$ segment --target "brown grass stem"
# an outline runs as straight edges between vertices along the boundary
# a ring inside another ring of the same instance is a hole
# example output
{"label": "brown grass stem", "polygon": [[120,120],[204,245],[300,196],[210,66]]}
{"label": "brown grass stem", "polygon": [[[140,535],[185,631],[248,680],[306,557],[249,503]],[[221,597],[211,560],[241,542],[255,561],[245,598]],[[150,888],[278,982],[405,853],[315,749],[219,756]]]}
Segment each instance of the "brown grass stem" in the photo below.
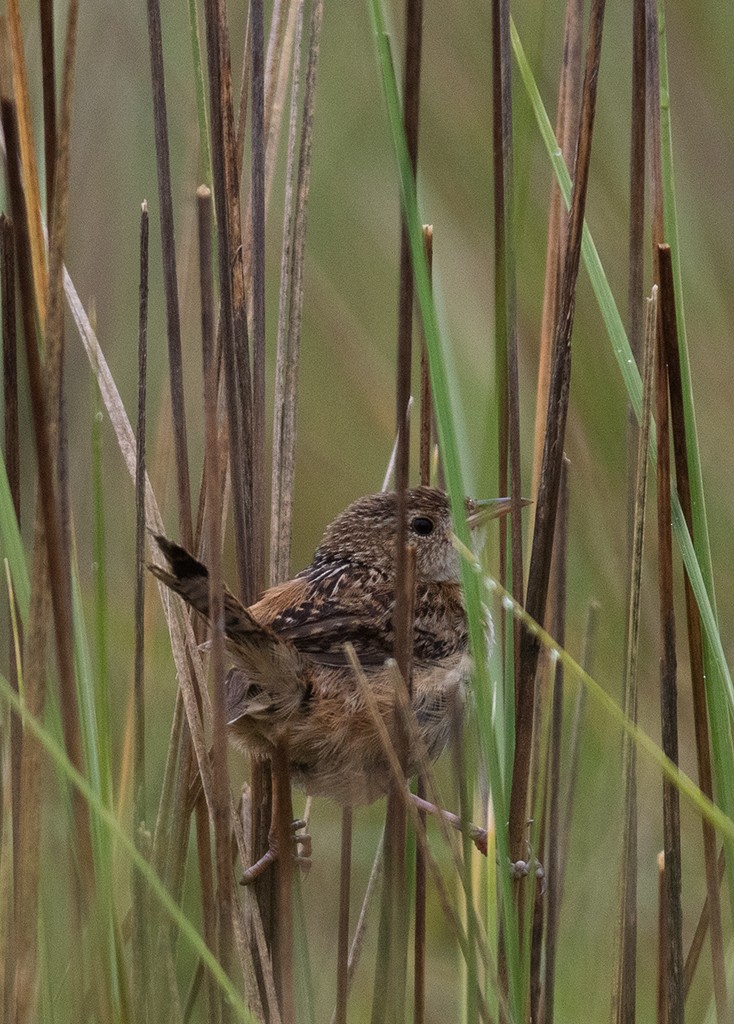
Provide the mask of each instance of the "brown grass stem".
{"label": "brown grass stem", "polygon": [[[252,7],[248,3],[243,44],[243,54],[237,110],[237,120],[235,142],[236,164],[238,171],[238,180],[241,180],[244,190],[244,151],[251,82],[252,78],[251,67],[251,33]],[[248,218],[250,225],[252,218]]]}
{"label": "brown grass stem", "polygon": [[664,211],[662,173],[660,94],[659,36],[658,27],[658,6],[656,0],[644,0],[645,13],[646,103],[647,157],[649,164],[650,201],[652,221],[653,271],[657,274],[657,245],[664,241]]}
{"label": "brown grass stem", "polygon": [[[546,914],[543,989],[543,1024],[554,1024],[556,965],[561,901],[560,855],[561,813],[560,802],[561,786],[562,738],[564,687],[563,667],[560,663],[555,666],[552,700],[548,758],[548,771],[545,834],[543,860],[546,876],[545,909]],[[561,646],[565,646],[569,496],[568,476],[570,462],[564,457],[559,496],[559,504],[551,576],[553,635]]]}
{"label": "brown grass stem", "polygon": [[[686,958],[684,969],[684,996],[687,998],[690,987],[693,981],[706,935],[708,930],[710,921],[708,894],[704,900],[702,908]],[[717,873],[719,888],[725,871],[724,849],[723,846],[719,852],[717,864]]]}
{"label": "brown grass stem", "polygon": [[[304,3],[300,0],[296,22],[288,140],[283,233],[282,237],[273,431],[273,446],[270,569],[271,583],[283,582],[289,575],[295,459],[297,385],[300,348],[300,332],[303,297],[303,264],[305,248],[305,207],[309,186],[315,76],[315,62],[312,75],[307,74],[304,114],[310,109],[310,117],[303,117],[300,140],[300,151],[307,147],[307,162],[296,161],[301,39],[303,26]],[[318,35],[311,34],[311,47],[318,46],[320,21]]]}
{"label": "brown grass stem", "polygon": [[[688,531],[693,529],[691,492],[687,450],[673,270],[670,246],[662,245],[658,247],[658,264],[660,281],[661,319],[670,393],[670,406],[677,489]],[[687,574],[684,581],[691,673],[694,724],[698,766],[698,783],[705,795],[713,800],[713,780],[704,669],[702,628],[698,607]],[[727,1018],[727,994],[724,947],[722,930],[715,831],[708,822],[702,820],[704,857],[711,940],[712,968],[717,1019],[722,1024]]]}
{"label": "brown grass stem", "polygon": [[[265,196],[266,214],[268,208],[275,176],[274,174],[283,118],[284,101],[292,64],[291,56],[295,61],[294,44],[295,28],[299,9],[302,5],[301,0],[291,2],[286,16],[283,0],[276,0],[273,7],[265,70],[265,129],[267,138],[265,153]],[[247,284],[250,302],[248,308],[251,312],[252,250],[252,219],[250,208],[252,197],[250,193],[247,200],[247,207],[243,223],[244,278]],[[239,154],[240,130],[244,133],[244,125],[240,117],[238,127],[237,145]],[[238,159],[241,165],[241,153]]]}
{"label": "brown grass stem", "polygon": [[[381,836],[375,855],[351,943],[349,949],[347,976],[347,998],[351,988],[356,970],[362,953],[369,919],[369,914],[373,904],[375,895],[382,870],[383,844],[383,838]],[[336,1007],[331,1018],[330,1024],[336,1024]]]}
{"label": "brown grass stem", "polygon": [[40,0],[39,5],[40,34],[41,38],[41,63],[44,141],[44,153],[46,180],[46,211],[49,218],[53,209],[57,135],[56,114],[56,90],[53,0]]}
{"label": "brown grass stem", "polygon": [[237,165],[233,129],[231,70],[226,12],[216,0],[205,0],[207,55],[210,90],[210,122],[213,180],[217,224],[220,309],[220,329],[225,381],[236,552],[240,594],[247,605],[253,602],[257,591],[255,555],[257,543],[253,535],[253,500],[252,477],[242,453],[252,451],[252,391],[242,256]]}
{"label": "brown grass stem", "polygon": [[[578,686],[569,738],[567,759],[568,767],[568,781],[564,798],[564,818],[559,840],[561,849],[559,860],[559,881],[560,895],[559,900],[562,906],[567,870],[569,844],[576,802],[576,795],[579,778],[579,767],[582,729],[586,700],[586,692],[584,687]],[[593,659],[595,651],[600,609],[599,601],[592,600],[589,604],[585,626],[581,660],[582,669],[589,675],[593,675]]]}
{"label": "brown grass stem", "polygon": [[[578,145],[574,173],[574,184],[558,314],[555,328],[546,430],[527,593],[527,611],[537,622],[544,618],[561,472],[571,373],[571,343],[582,232],[592,144],[605,0],[593,0],[589,20],[588,42]],[[510,848],[512,858],[522,858],[526,821],[526,810],[536,669],[539,651],[538,639],[525,630],[522,636],[515,744],[510,811]]]}
{"label": "brown grass stem", "polygon": [[[615,974],[612,1003],[614,1020],[619,1024],[633,1024],[636,1014],[637,934],[637,838],[638,826],[637,799],[637,750],[631,738],[625,732],[622,744],[622,768],[624,791],[624,823],[620,871],[619,908]],[[630,570],[628,615],[625,648],[626,653],[624,703],[625,714],[636,724],[638,700],[638,666],[641,593],[647,489],[647,465],[654,377],[655,333],[657,321],[657,288],[653,287],[652,295],[647,304],[646,325],[643,353],[643,406],[638,437],[634,483],[634,511]]]}
{"label": "brown grass stem", "polygon": [[[4,26],[2,32],[3,60],[6,64],[2,75],[12,75],[12,94],[14,98],[17,129],[17,146],[22,167],[22,178],[25,192],[28,222],[27,229],[33,284],[41,329],[45,325],[48,281],[47,276],[46,254],[42,226],[42,209],[34,142],[34,132],[25,56],[24,34],[20,12],[19,0],[7,0],[7,37]],[[12,61],[7,60],[5,50],[8,40],[12,56]]]}
{"label": "brown grass stem", "polygon": [[[44,786],[44,750],[31,734],[24,730],[21,752],[17,849],[18,855],[14,867],[14,976],[11,980],[13,990],[11,998],[15,1011],[17,1024],[28,1024],[35,1020],[35,1008],[38,956],[38,905],[40,884],[42,805]],[[47,560],[42,511],[38,507],[34,522],[31,594],[23,657],[25,704],[29,712],[37,717],[43,716],[46,700],[47,650],[51,624]]]}
{"label": "brown grass stem", "polygon": [[[7,150],[7,167],[14,222],[23,329],[28,371],[38,473],[40,501],[48,560],[48,577],[51,593],[61,694],[60,700],[65,743],[70,760],[79,771],[84,771],[72,644],[72,621],[68,550],[65,546],[66,533],[62,518],[62,503],[59,496],[56,465],[58,432],[54,430],[60,416],[60,398],[55,404],[47,400],[47,391],[60,395],[60,386],[55,382],[60,378],[61,360],[57,358],[55,379],[50,370],[46,379],[40,357],[36,327],[36,305],[34,299],[31,250],[27,214],[26,198],[20,178],[18,138],[15,106],[3,88],[2,121]],[[94,878],[88,808],[76,789],[72,797],[78,845],[79,867],[77,878],[85,894],[90,894]]]}
{"label": "brown grass stem", "polygon": [[[431,465],[433,430],[433,408],[427,350],[423,329],[421,323],[421,356],[419,450],[419,478],[422,486],[430,486],[431,480]],[[423,229],[423,238],[428,268],[431,276],[433,261],[433,225],[424,224]]]}
{"label": "brown grass stem", "polygon": [[[17,335],[16,330],[15,273],[14,235],[12,223],[3,213],[0,217],[0,283],[2,291],[3,398],[4,420],[4,456],[9,488],[18,525],[21,526],[20,477],[20,445],[18,401]],[[12,713],[10,723],[10,757],[13,851],[13,863],[17,866],[20,807],[20,778],[22,735],[22,726],[18,716]],[[16,659],[11,656],[8,663],[9,680],[14,690],[18,693],[18,673]],[[20,614],[15,614],[18,622],[20,646],[22,651],[23,638]]]}
{"label": "brown grass stem", "polygon": [[[138,346],[138,403],[135,492],[136,520],[134,617],[135,623],[134,677],[133,688],[134,718],[133,790],[136,839],[140,846],[141,832],[146,820],[145,731],[144,627],[145,623],[145,502],[147,378],[148,281],[149,245],[149,220],[147,202],[142,203],[140,225],[140,252]],[[135,926],[135,939],[133,946],[135,981],[133,988],[138,1018],[145,1023],[150,1002],[149,985],[150,957],[147,908],[143,880],[135,873],[133,880],[133,907]]]}
{"label": "brown grass stem", "polygon": [[283,737],[276,746],[272,764],[274,823],[280,853],[277,862],[277,922],[276,943],[277,957],[274,961],[278,968],[277,980],[279,989],[281,1013],[283,1024],[296,1024],[296,1013],[294,973],[293,860],[293,817],[287,741]]}
{"label": "brown grass stem", "polygon": [[[211,843],[207,806],[202,791],[195,807],[198,880],[199,878],[203,932],[205,940],[210,949],[216,953],[218,949],[217,906],[212,858]],[[206,1003],[206,1020],[212,1024],[219,1024],[222,1019],[223,1002],[220,992],[208,972],[204,978],[205,983],[204,988]]]}
{"label": "brown grass stem", "polygon": [[[670,445],[668,395],[668,380],[662,314],[659,309],[656,357],[657,492],[658,522],[658,579],[660,622],[660,690],[662,747],[668,758],[677,766],[678,749],[676,637],[673,589],[670,477]],[[684,1024],[681,886],[680,801],[678,789],[666,778],[663,782],[663,822],[665,862],[664,939],[665,996],[667,1007],[667,1024]]]}
{"label": "brown grass stem", "polygon": [[347,1024],[347,1004],[349,984],[349,927],[350,905],[352,840],[352,829],[353,817],[352,808],[347,806],[342,809],[341,832],[340,887],[338,933],[337,940],[336,1005],[334,1024]]}
{"label": "brown grass stem", "polygon": [[[646,49],[645,0],[633,0],[632,96],[630,154],[630,201],[628,251],[627,322],[628,337],[634,358],[640,363],[643,338],[643,284],[645,260],[644,238],[645,222],[645,154],[646,130]],[[632,560],[635,509],[635,467],[638,444],[638,423],[632,406],[628,402],[627,415],[627,539],[628,559]]]}
{"label": "brown grass stem", "polygon": [[[634,0],[633,11],[632,98],[630,156],[630,219],[629,224],[627,313],[628,337],[633,354],[639,362],[643,347],[644,314],[643,303],[645,193],[644,183],[645,177],[646,105],[646,43],[645,0]],[[634,504],[629,511],[634,514]],[[633,415],[631,422],[637,423]],[[635,442],[632,452],[637,447]],[[630,495],[635,494],[631,488]]]}
{"label": "brown grass stem", "polygon": [[252,308],[251,328],[253,373],[252,458],[254,543],[257,547],[254,560],[256,588],[261,589],[264,579],[265,502],[264,497],[265,392],[265,362],[266,344],[265,299],[266,295],[265,280],[266,243],[265,228],[265,143],[266,139],[264,101],[265,46],[263,0],[251,0],[249,7],[251,77],[251,164],[250,207],[253,255],[251,284]]}
{"label": "brown grass stem", "polygon": [[[222,489],[219,470],[219,461],[216,456],[210,459],[205,479],[207,512],[207,540],[209,567],[209,603],[211,627],[211,647],[209,669],[212,682],[212,774],[214,790],[213,823],[216,868],[217,948],[220,961],[230,975],[232,960],[232,863],[231,798],[227,754],[227,716],[223,682],[225,675],[224,616],[221,550]],[[209,188],[201,187],[197,192],[197,207],[201,309],[203,398],[205,414],[205,450],[216,454],[218,447],[217,396],[217,364],[215,344],[211,241],[212,213],[211,194]],[[230,1016],[226,1003],[222,999],[220,1008],[221,1020],[226,1021]]]}
{"label": "brown grass stem", "polygon": [[[506,582],[506,540],[508,524],[511,532],[511,591],[515,600],[522,604],[524,587],[522,563],[519,382],[518,372],[516,268],[514,234],[514,194],[513,167],[510,20],[508,0],[494,0],[492,7],[493,126],[495,257],[495,305],[498,373],[499,459],[499,493],[504,494],[509,490],[512,501],[511,515],[500,522],[501,580]],[[515,688],[518,694],[520,625],[513,619]]]}
{"label": "brown grass stem", "polygon": [[[414,1024],[425,1024],[426,996],[425,990],[426,976],[427,917],[426,912],[427,890],[427,876],[425,860],[420,846],[416,843],[415,858],[415,885],[413,1018]],[[422,486],[431,486],[431,463],[434,415],[427,350],[422,322],[420,328],[421,341],[420,414],[419,443],[419,478]],[[423,239],[430,276],[433,264],[433,225],[423,225]],[[416,790],[417,795],[420,799],[425,796],[425,779],[419,774]],[[421,820],[425,828],[425,813],[421,813]]]}
{"label": "brown grass stem", "polygon": [[[386,724],[380,715],[368,682],[360,665],[355,651],[351,644],[345,644],[345,651],[349,660],[359,687],[360,694],[369,713],[379,737],[396,789],[402,798],[403,810],[409,817],[416,833],[416,840],[424,848],[424,855],[435,885],[440,904],[447,921],[455,935],[462,954],[466,960],[469,955],[466,933],[454,905],[449,896],[438,866],[428,847],[425,827],[422,826],[418,809],[410,797],[409,791],[404,783],[404,773]],[[484,1021],[490,1021],[487,1006],[482,993],[477,993],[479,1016]],[[442,814],[438,814],[438,820],[447,831],[448,827]],[[483,955],[487,953],[485,936]],[[467,907],[468,911],[472,913],[473,907]],[[398,786],[399,780],[403,780],[403,784]]]}
{"label": "brown grass stem", "polygon": [[190,550],[193,546],[193,531],[191,515],[191,495],[184,395],[180,316],[176,259],[173,208],[163,52],[160,0],[147,0],[147,16],[150,54],[156,158],[166,314],[171,398],[175,449],[179,531],[182,543]]}
{"label": "brown grass stem", "polygon": [[[401,679],[395,685],[404,685],[412,693],[412,613],[414,581],[410,573],[407,514],[407,491],[409,483],[410,437],[408,410],[411,391],[412,341],[414,286],[409,240],[405,221],[401,218],[396,371],[396,431],[395,490],[397,495],[396,532],[396,593],[393,616],[394,654]],[[405,814],[398,789],[405,786],[404,778],[391,780],[387,801],[384,861],[385,865],[371,1024],[404,1017],[407,952],[407,898],[405,872]],[[405,0],[405,51],[403,85],[403,122],[409,159],[414,177],[417,169],[423,17],[423,0]],[[394,723],[396,749],[402,752],[405,748],[402,719],[396,713]]]}
{"label": "brown grass stem", "polygon": [[656,1024],[668,1024],[667,1015],[667,998],[665,960],[666,912],[666,905],[665,854],[661,850],[657,856],[658,878],[657,963],[656,986]]}
{"label": "brown grass stem", "polygon": [[[540,351],[536,400],[531,495],[535,500],[538,490],[545,432],[552,345],[561,275],[561,256],[564,251],[568,217],[557,182],[554,176],[551,192],[546,250],[546,262],[540,336]],[[571,165],[577,142],[582,77],[583,11],[583,0],[568,0],[565,13],[563,51],[558,93],[555,134],[567,165]],[[530,509],[528,525],[531,537],[535,514],[533,505]]]}
{"label": "brown grass stem", "polygon": [[[254,468],[261,463],[254,457],[253,383],[251,370],[243,257],[236,134],[234,124],[229,36],[226,7],[217,0],[205,0],[205,15],[209,84],[212,166],[218,238],[220,328],[229,437],[229,460],[232,494],[235,548],[240,595],[247,606],[253,602],[260,588],[262,567],[259,555],[262,538],[256,533]],[[255,861],[266,852],[272,815],[270,775],[266,766],[252,760],[251,767],[252,815],[251,854]],[[271,945],[275,924],[275,890],[270,873],[266,872],[254,883],[267,943]],[[266,1004],[266,993],[261,985],[261,1000]]]}

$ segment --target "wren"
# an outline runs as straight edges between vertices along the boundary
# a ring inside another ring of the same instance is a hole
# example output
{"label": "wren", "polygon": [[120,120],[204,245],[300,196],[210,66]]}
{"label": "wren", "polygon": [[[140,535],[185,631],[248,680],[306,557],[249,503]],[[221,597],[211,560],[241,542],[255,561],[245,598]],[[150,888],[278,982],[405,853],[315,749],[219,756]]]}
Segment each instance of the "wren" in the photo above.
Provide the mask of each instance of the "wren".
{"label": "wren", "polygon": [[[328,527],[310,565],[284,584],[269,589],[259,601],[246,609],[225,587],[224,598],[225,647],[233,665],[225,680],[227,717],[232,740],[256,757],[269,758],[281,738],[286,738],[292,780],[310,795],[322,795],[348,806],[370,803],[387,791],[391,774],[373,718],[364,702],[344,647],[352,645],[386,724],[390,729],[395,710],[395,676],[391,661],[394,645],[393,621],[396,575],[397,495],[387,492],[362,497],[349,506]],[[447,494],[435,488],[420,487],[407,491],[408,542],[415,547],[415,606],[412,643],[412,708],[421,746],[432,761],[442,752],[450,736],[455,708],[463,709],[470,670],[466,621],[459,578],[459,556],[453,544],[452,522]],[[156,538],[171,571],[151,565],[152,573],[202,615],[209,616],[208,569],[182,548],[163,537]],[[473,531],[510,509],[509,498],[484,501],[466,500],[467,520]],[[403,759],[409,776],[419,771],[419,750],[409,749]]]}

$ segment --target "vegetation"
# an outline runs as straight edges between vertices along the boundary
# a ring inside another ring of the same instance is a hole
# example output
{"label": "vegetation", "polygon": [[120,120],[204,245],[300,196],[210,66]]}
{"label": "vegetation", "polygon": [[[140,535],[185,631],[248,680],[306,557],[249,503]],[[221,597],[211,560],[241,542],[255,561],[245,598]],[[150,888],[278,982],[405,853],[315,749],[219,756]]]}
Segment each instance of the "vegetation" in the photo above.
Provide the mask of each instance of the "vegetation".
{"label": "vegetation", "polygon": [[[706,3],[688,11],[640,0],[623,11],[602,2],[425,6],[416,0],[199,2],[118,6],[8,2],[0,49],[5,166],[0,247],[4,367],[0,542],[7,586],[0,699],[0,1014],[14,1024],[33,1020],[508,1021],[724,1022],[731,1016],[734,891],[734,692],[728,655],[734,584],[727,557],[731,525],[728,390],[731,375],[728,168],[732,165],[727,41],[734,15]],[[248,602],[307,563],[325,524],[355,496],[380,489],[394,445],[392,486],[439,481],[451,496],[474,665],[473,699],[461,742],[419,781],[428,797],[489,830],[489,853],[411,810],[397,781],[388,801],[351,812],[291,794],[282,757],[268,771],[226,747],[221,648],[147,573],[151,532],[166,532],[194,550]],[[253,886],[240,887],[241,871],[266,848],[274,790],[282,845],[291,817],[307,817],[314,862],[306,875],[285,858]],[[463,496],[510,494],[515,508],[478,557],[469,547]],[[485,605],[494,619],[495,643],[488,652]]]}

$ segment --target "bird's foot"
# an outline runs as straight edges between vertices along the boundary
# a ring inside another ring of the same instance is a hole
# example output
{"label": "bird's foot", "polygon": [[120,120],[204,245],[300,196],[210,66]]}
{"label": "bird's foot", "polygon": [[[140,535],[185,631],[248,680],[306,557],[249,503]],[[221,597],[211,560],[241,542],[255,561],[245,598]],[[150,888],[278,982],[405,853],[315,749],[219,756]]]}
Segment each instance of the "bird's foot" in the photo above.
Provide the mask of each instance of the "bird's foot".
{"label": "bird's foot", "polygon": [[528,877],[532,872],[541,887],[540,891],[542,896],[545,891],[545,872],[543,866],[533,853],[529,843],[526,852],[526,860],[509,861],[510,876],[515,880],[519,880]]}
{"label": "bird's foot", "polygon": [[[294,846],[293,860],[305,874],[309,871],[311,865],[312,843],[310,834],[300,831],[308,825],[304,819],[297,819],[291,823],[292,834],[291,838]],[[269,835],[269,848],[264,855],[244,870],[240,884],[245,885],[250,885],[266,871],[280,856],[278,840],[275,832],[271,831]]]}
{"label": "bird's foot", "polygon": [[452,828],[467,835],[471,838],[479,852],[487,857],[488,837],[487,830],[468,822],[464,822],[454,813],[438,807],[434,804],[414,794],[410,794],[412,802],[423,812],[442,817]]}

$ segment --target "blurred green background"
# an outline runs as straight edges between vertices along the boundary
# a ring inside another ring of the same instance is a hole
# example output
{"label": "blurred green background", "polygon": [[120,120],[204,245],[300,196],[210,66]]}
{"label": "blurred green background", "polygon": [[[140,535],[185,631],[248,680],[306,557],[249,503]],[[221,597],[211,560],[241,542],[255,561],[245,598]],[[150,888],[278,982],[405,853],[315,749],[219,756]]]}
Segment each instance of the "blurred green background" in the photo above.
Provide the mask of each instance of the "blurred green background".
{"label": "blurred green background", "polygon": [[[399,212],[397,182],[366,3],[326,1],[318,77],[299,395],[293,569],[307,563],[326,523],[355,496],[380,488],[393,439]],[[101,344],[132,420],[135,410],[139,207],[145,197],[151,210],[150,385],[149,466],[170,532],[176,525],[166,374],[167,362],[145,4],[122,0],[98,0],[81,8],[72,147],[68,267],[83,302],[93,305]],[[734,6],[709,1],[669,3],[666,20],[685,302],[724,649],[730,654],[734,577],[730,564],[734,475],[732,302],[734,268],[729,257],[734,227],[734,78],[730,51],[734,30]],[[467,480],[477,495],[495,494],[490,45],[490,4],[465,0],[442,4],[426,2],[419,161],[420,200],[424,219],[434,224],[436,296],[453,363],[454,387],[463,415],[462,449]],[[587,603],[595,596],[602,606],[595,675],[612,694],[620,694],[625,591],[625,394],[584,269],[579,280],[567,452],[571,460],[568,647],[578,657]],[[619,828],[619,734],[593,709],[589,716],[562,925],[557,1014],[560,1021],[607,1019]],[[186,3],[162,5],[192,480],[199,479],[203,439],[194,196],[201,172]],[[587,217],[620,309],[625,317],[632,5],[609,5],[607,12]],[[519,80],[514,79],[517,251],[523,483],[529,487],[550,168]],[[134,520],[133,492],[111,430],[105,421],[104,448],[114,718],[120,738],[131,687]],[[74,514],[84,583],[91,582],[91,431],[94,403],[89,366],[71,323],[68,330],[68,387]],[[338,851],[338,819],[333,809],[320,803],[313,812],[314,866],[303,887],[315,962],[334,963],[337,902],[333,880]],[[642,1009],[652,1012],[657,873],[655,855],[661,843],[658,776],[642,762],[640,896]],[[163,763],[176,681],[153,588],[147,679],[151,814]],[[513,5],[520,34],[553,121],[564,11],[560,0]],[[459,1006],[458,961],[436,906],[431,904],[430,1020],[453,1019]],[[657,737],[657,597],[653,575],[644,590],[641,721]],[[276,321],[284,158],[283,146],[268,220],[267,333],[272,363]],[[685,947],[697,918],[704,890],[698,821],[684,808],[687,839],[684,865]],[[356,894],[363,882],[379,830],[380,808],[356,816]],[[679,642],[682,764],[696,776],[685,646]],[[41,124],[37,7],[25,4],[28,57],[36,123]],[[24,421],[24,527],[29,527],[33,472],[30,421]],[[245,9],[230,3],[234,68],[239,78]],[[691,1020],[700,1020],[708,998],[708,970],[704,961],[691,1006]],[[332,1006],[333,973],[317,972],[319,1018]],[[402,6],[392,2],[395,52],[400,53]],[[355,1003],[369,990],[369,953]]]}

